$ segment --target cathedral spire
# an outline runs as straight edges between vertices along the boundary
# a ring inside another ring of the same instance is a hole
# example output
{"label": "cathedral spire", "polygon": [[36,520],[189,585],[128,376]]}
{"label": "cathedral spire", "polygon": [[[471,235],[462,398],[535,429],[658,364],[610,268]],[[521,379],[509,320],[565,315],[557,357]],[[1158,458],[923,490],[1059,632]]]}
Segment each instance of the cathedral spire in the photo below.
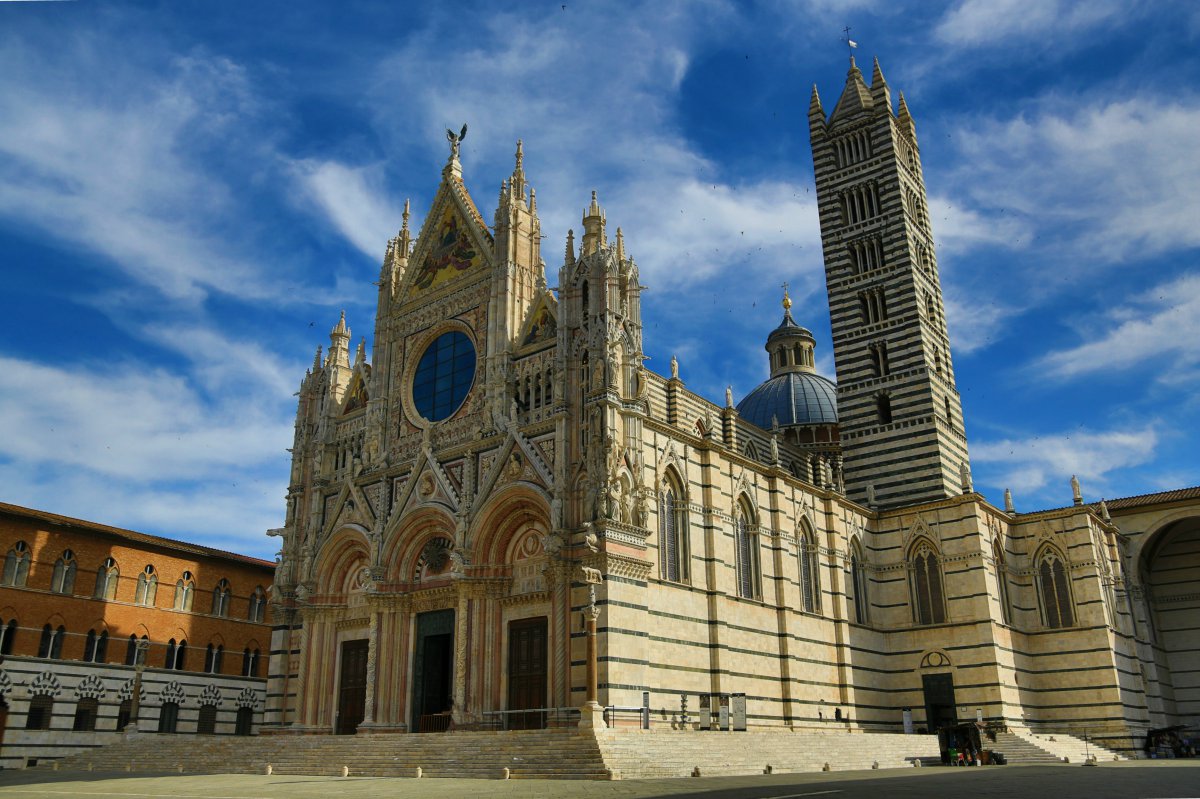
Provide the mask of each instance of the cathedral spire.
{"label": "cathedral spire", "polygon": [[603,210],[597,201],[597,193],[594,189],[591,193],[591,202],[582,220],[584,232],[581,255],[590,255],[606,244],[605,224],[606,218]]}
{"label": "cathedral spire", "polygon": [[843,91],[835,107],[829,120],[831,126],[840,121],[855,117],[864,112],[870,111],[873,106],[873,98],[852,55]]}

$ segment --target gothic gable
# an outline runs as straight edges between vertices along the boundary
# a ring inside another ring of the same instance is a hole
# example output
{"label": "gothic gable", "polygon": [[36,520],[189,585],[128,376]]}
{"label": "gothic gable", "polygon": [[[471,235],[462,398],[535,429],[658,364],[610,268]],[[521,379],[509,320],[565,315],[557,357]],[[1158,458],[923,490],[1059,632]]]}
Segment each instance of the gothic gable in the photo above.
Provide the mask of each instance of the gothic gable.
{"label": "gothic gable", "polygon": [[451,174],[445,177],[419,235],[401,293],[405,301],[423,296],[487,266],[492,248],[492,237],[460,180]]}

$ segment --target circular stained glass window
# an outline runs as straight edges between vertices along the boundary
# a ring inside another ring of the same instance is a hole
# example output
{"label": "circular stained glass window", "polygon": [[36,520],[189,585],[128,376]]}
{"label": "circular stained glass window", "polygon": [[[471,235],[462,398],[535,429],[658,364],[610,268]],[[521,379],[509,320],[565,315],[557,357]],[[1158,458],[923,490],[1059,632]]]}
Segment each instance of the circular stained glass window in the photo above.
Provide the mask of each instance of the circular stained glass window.
{"label": "circular stained glass window", "polygon": [[435,422],[448,418],[460,407],[471,387],[475,373],[476,355],[474,346],[467,335],[459,331],[450,331],[439,336],[431,343],[420,358],[413,381],[412,394],[416,410],[425,419]]}

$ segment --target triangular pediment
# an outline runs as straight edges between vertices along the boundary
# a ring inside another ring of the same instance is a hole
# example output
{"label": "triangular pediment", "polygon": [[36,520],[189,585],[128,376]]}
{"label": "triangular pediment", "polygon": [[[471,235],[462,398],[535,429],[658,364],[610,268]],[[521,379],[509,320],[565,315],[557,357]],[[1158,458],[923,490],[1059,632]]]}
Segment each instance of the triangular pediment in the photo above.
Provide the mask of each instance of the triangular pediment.
{"label": "triangular pediment", "polygon": [[401,292],[405,301],[424,296],[474,274],[489,266],[493,245],[492,235],[461,180],[456,174],[447,170],[417,239]]}
{"label": "triangular pediment", "polygon": [[520,347],[533,346],[557,338],[557,303],[549,291],[543,291],[530,308],[530,310],[522,326],[517,340]]}
{"label": "triangular pediment", "polygon": [[342,402],[342,415],[348,414],[365,408],[369,400],[369,388],[371,369],[369,364],[362,363],[355,366]]}

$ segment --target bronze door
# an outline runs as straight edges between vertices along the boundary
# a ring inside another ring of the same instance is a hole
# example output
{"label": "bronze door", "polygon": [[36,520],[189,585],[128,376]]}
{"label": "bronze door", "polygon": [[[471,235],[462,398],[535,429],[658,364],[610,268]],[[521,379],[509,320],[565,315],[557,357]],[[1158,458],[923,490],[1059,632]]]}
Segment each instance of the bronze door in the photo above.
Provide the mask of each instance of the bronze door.
{"label": "bronze door", "polygon": [[[547,669],[547,617],[511,621],[509,626],[508,689],[508,706],[509,711],[543,708],[546,703]],[[540,712],[507,714],[509,729],[540,729],[545,727],[545,712]]]}
{"label": "bronze door", "polygon": [[338,713],[335,734],[354,734],[358,726],[364,719],[365,707],[368,641],[363,639],[342,642],[339,688]]}

